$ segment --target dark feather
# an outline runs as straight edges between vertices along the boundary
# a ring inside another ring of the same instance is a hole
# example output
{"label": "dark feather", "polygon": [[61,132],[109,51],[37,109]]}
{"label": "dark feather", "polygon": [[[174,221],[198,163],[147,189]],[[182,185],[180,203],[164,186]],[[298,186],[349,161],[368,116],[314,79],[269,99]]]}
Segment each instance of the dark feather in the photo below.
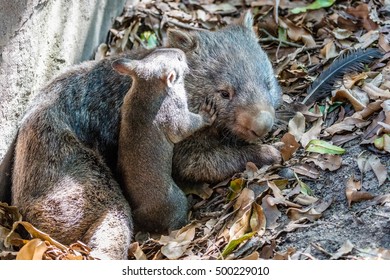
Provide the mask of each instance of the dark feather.
{"label": "dark feather", "polygon": [[303,100],[303,104],[309,105],[320,99],[324,98],[326,96],[332,91],[334,82],[342,78],[344,74],[349,72],[356,71],[360,71],[364,68],[364,64],[367,64],[373,61],[374,59],[382,57],[383,55],[379,50],[374,48],[364,50],[360,49],[351,51],[345,53],[335,60],[333,62],[328,69],[324,71],[317,77],[309,88],[307,92],[307,97]]}

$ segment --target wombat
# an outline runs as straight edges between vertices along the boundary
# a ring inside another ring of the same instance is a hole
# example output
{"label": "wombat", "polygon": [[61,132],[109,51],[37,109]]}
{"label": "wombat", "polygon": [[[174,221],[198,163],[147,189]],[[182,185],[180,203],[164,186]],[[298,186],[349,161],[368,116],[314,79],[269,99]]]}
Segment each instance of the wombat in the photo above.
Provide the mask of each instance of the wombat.
{"label": "wombat", "polygon": [[[12,204],[18,206],[24,218],[63,243],[69,244],[77,240],[85,241],[96,253],[109,258],[125,258],[132,233],[132,223],[129,207],[113,174],[116,169],[121,108],[123,99],[131,85],[131,78],[116,72],[111,66],[113,59],[105,59],[99,62],[85,62],[62,74],[41,90],[35,103],[24,116],[16,141],[14,156],[7,159],[13,162],[12,178]],[[257,143],[272,127],[274,122],[274,109],[279,103],[281,93],[268,58],[258,44],[252,28],[252,17],[247,13],[239,22],[215,32],[205,31],[188,31],[170,30],[167,46],[181,49],[187,56],[189,72],[185,77],[185,86],[188,96],[188,104],[190,112],[197,113],[199,104],[207,97],[213,100],[219,117],[212,125],[195,133],[174,146],[173,165],[172,173],[179,186],[199,182],[218,182],[244,169],[247,161],[253,162],[259,166],[280,161],[280,154],[275,148]],[[143,59],[149,51],[126,54],[126,58]],[[9,192],[3,190],[4,197],[0,197],[2,201]],[[4,166],[12,166],[5,161]],[[0,184],[6,188],[11,188],[7,185]]]}
{"label": "wombat", "polygon": [[123,104],[121,108],[121,120],[118,147],[118,171],[124,191],[132,209],[135,225],[144,231],[158,232],[181,228],[187,223],[188,206],[186,197],[182,190],[176,185],[171,176],[173,151],[174,145],[198,130],[212,124],[215,119],[216,115],[212,102],[205,101],[200,108],[199,114],[192,113],[188,110],[187,101],[184,85],[184,75],[188,70],[185,54],[180,49],[158,49],[141,60],[120,59],[113,62],[113,68],[120,73],[132,76],[132,86],[129,92],[125,95]]}

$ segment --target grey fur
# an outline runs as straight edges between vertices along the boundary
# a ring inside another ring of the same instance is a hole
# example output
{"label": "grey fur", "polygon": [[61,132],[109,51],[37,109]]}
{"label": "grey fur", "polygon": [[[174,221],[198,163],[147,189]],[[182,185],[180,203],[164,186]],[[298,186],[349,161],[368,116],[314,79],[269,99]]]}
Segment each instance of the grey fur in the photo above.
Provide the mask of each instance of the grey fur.
{"label": "grey fur", "polygon": [[[123,99],[131,85],[131,79],[114,71],[111,66],[114,58],[94,62],[87,62],[65,72],[42,89],[35,103],[27,112],[20,127],[14,152],[2,164],[2,171],[9,173],[12,165],[12,204],[18,206],[24,218],[63,243],[69,244],[77,240],[82,240],[92,247],[95,254],[108,258],[125,258],[132,234],[132,222],[130,209],[113,174],[116,169],[121,106]],[[189,110],[198,114],[200,104],[207,98],[214,102],[219,115],[213,125],[195,133],[174,146],[173,167],[172,173],[179,186],[200,182],[218,182],[245,168],[246,161],[252,161],[259,166],[272,163],[280,160],[280,154],[275,148],[254,142],[272,128],[274,117],[274,107],[278,104],[281,95],[268,58],[259,46],[251,25],[250,16],[245,16],[240,23],[215,32],[200,31],[188,32],[173,30],[169,33],[169,46],[181,49],[186,53],[189,69],[185,79]],[[125,54],[126,58],[141,59],[150,52]],[[0,200],[6,200],[8,191],[0,191]],[[9,183],[0,183],[0,187],[11,189]],[[8,176],[0,177],[7,180]]]}
{"label": "grey fur", "polygon": [[141,60],[133,61],[124,58],[113,62],[114,69],[132,77],[133,83],[131,88],[124,98],[124,102],[121,108],[122,117],[118,145],[118,170],[125,193],[134,214],[134,221],[137,226],[144,231],[159,232],[180,228],[187,223],[188,206],[186,197],[182,190],[176,185],[171,176],[173,151],[174,144],[179,142],[196,131],[212,124],[216,116],[214,108],[211,104],[202,104],[199,114],[189,113],[184,85],[184,75],[188,69],[184,53],[178,49],[158,49]]}

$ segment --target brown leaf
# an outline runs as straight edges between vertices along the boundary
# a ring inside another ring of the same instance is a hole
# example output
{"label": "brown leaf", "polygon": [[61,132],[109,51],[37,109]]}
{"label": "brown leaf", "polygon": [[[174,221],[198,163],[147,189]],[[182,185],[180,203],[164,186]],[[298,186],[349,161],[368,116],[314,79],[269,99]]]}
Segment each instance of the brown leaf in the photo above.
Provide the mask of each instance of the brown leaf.
{"label": "brown leaf", "polygon": [[286,133],[282,138],[281,140],[284,144],[280,151],[281,155],[282,155],[283,161],[287,161],[290,159],[300,146],[300,144],[296,141],[294,136],[290,133]]}
{"label": "brown leaf", "polygon": [[304,159],[304,160],[308,162],[312,162],[323,170],[335,171],[336,170],[340,168],[342,163],[342,158],[340,155],[320,154],[314,155],[314,154],[309,157]]}
{"label": "brown leaf", "polygon": [[297,112],[293,118],[293,119],[290,120],[288,126],[288,132],[294,136],[296,141],[300,141],[301,138],[305,130],[305,119],[304,115],[300,112]]}
{"label": "brown leaf", "polygon": [[379,186],[380,186],[386,181],[388,174],[388,172],[386,166],[381,163],[379,158],[377,156],[373,155],[371,155],[368,161],[371,167],[378,180]]}
{"label": "brown leaf", "polygon": [[269,229],[275,229],[278,225],[277,221],[281,214],[277,207],[272,201],[272,196],[268,195],[262,199],[262,203],[261,205],[263,209],[265,217],[266,217],[266,228]]}
{"label": "brown leaf", "polygon": [[26,243],[18,253],[16,259],[19,260],[42,260],[43,255],[48,248],[48,246],[45,241],[42,241],[42,240],[38,238],[34,238]]}
{"label": "brown leaf", "polygon": [[255,203],[253,203],[252,208],[252,214],[250,219],[250,223],[251,231],[256,231],[259,236],[261,236],[265,233],[266,225],[266,218],[263,209],[259,204]]}
{"label": "brown leaf", "polygon": [[355,111],[360,111],[364,109],[368,103],[369,102],[368,98],[363,96],[359,96],[352,91],[350,90],[344,89],[346,90],[337,90],[334,97],[332,97],[332,102],[348,100],[349,104],[350,102],[354,108]]}
{"label": "brown leaf", "polygon": [[361,182],[359,181],[355,181],[353,177],[352,177],[348,180],[346,188],[346,195],[349,207],[351,206],[352,202],[356,202],[360,201],[369,200],[373,198],[374,196],[368,192],[364,191],[359,191],[361,188]]}
{"label": "brown leaf", "polygon": [[135,242],[131,244],[129,248],[129,254],[135,257],[136,260],[147,260],[147,258],[145,254],[140,247],[138,242]]}
{"label": "brown leaf", "polygon": [[316,46],[315,40],[314,39],[310,33],[310,32],[305,29],[294,24],[293,22],[286,18],[283,18],[283,20],[280,20],[280,26],[286,29],[287,31],[288,37],[297,42],[298,41],[302,41],[305,45],[307,47],[312,47]]}
{"label": "brown leaf", "polygon": [[339,52],[337,52],[335,44],[334,45],[333,41],[329,41],[320,51],[321,56],[328,60],[329,59],[336,57],[339,55]]}
{"label": "brown leaf", "polygon": [[320,174],[317,169],[316,169],[308,164],[303,164],[299,165],[291,167],[295,173],[306,176],[313,179],[318,179],[320,175]]}
{"label": "brown leaf", "polygon": [[310,141],[314,139],[318,139],[322,128],[322,124],[323,122],[322,118],[319,118],[318,120],[313,123],[313,125],[310,130],[306,132],[303,134],[301,139],[300,142],[304,148],[305,148]]}
{"label": "brown leaf", "polygon": [[229,235],[230,239],[228,240],[233,240],[238,239],[241,237],[250,230],[250,225],[251,209],[247,209],[242,215],[242,216],[237,219],[232,226],[229,231]]}
{"label": "brown leaf", "polygon": [[303,218],[307,218],[310,221],[314,221],[322,217],[322,213],[317,212],[314,208],[311,207],[307,209],[303,209],[289,208],[287,209],[286,213],[289,218],[294,221],[299,220]]}
{"label": "brown leaf", "polygon": [[348,240],[343,243],[343,244],[336,253],[333,254],[330,259],[335,260],[339,259],[341,257],[344,255],[351,253],[352,249],[353,251],[354,245]]}
{"label": "brown leaf", "polygon": [[379,186],[380,186],[386,181],[388,174],[386,166],[382,164],[377,156],[370,154],[366,152],[362,152],[359,156],[357,160],[358,166],[361,173],[362,179],[364,174],[368,171],[373,170],[373,171],[376,176],[378,180]]}
{"label": "brown leaf", "polygon": [[362,89],[366,92],[367,92],[370,97],[375,100],[378,99],[390,99],[390,92],[388,89],[384,90],[383,90],[376,86],[370,83],[367,83],[363,85]]}
{"label": "brown leaf", "polygon": [[362,20],[363,27],[368,31],[372,30],[376,30],[378,28],[377,24],[372,21],[369,17],[369,13],[370,9],[368,5],[366,4],[359,4],[359,5],[355,7],[351,7],[351,6],[347,8],[347,13],[348,13]]}
{"label": "brown leaf", "polygon": [[296,202],[302,205],[306,206],[311,205],[318,201],[318,198],[303,194],[299,193],[294,199],[294,202]]}

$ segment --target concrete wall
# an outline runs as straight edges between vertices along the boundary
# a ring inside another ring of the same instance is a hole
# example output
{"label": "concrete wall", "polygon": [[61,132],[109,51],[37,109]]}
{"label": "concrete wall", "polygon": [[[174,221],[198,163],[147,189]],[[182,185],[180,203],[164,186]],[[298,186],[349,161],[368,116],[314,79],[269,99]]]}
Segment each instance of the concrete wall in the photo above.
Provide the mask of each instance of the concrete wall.
{"label": "concrete wall", "polygon": [[123,9],[125,0],[20,0],[14,1],[0,0],[0,162],[16,132],[18,125],[29,102],[36,94],[39,88],[60,72],[65,67],[91,58],[96,48],[100,43],[105,41],[106,35],[116,16],[120,15]]}

